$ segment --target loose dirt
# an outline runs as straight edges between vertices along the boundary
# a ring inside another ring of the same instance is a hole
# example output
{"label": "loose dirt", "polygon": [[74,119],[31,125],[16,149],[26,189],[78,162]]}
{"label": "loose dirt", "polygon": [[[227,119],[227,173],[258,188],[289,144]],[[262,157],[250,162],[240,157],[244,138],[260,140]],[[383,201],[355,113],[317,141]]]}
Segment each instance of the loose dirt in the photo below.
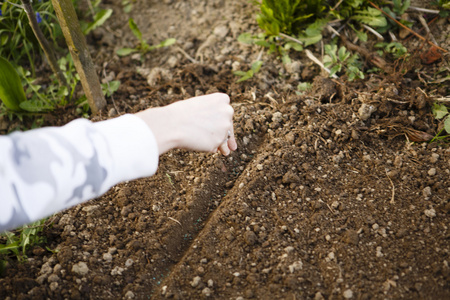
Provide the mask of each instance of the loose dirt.
{"label": "loose dirt", "polygon": [[[450,233],[449,228],[450,194],[450,150],[447,143],[423,142],[438,132],[440,126],[431,113],[432,98],[449,96],[449,83],[427,85],[425,80],[449,64],[444,59],[430,65],[422,65],[419,55],[428,48],[412,37],[408,46],[412,55],[406,74],[401,75],[402,62],[393,65],[396,71],[385,75],[369,74],[365,80],[348,83],[344,78],[333,80],[321,74],[320,69],[300,53],[291,55],[293,62],[286,66],[275,56],[264,53],[262,70],[253,79],[237,84],[232,69],[246,70],[259,54],[259,47],[239,44],[236,37],[242,32],[259,32],[254,19],[255,9],[246,1],[172,1],[137,1],[130,15],[124,14],[119,1],[104,1],[116,11],[104,28],[97,29],[88,39],[99,73],[122,82],[118,92],[108,99],[108,108],[95,121],[219,90],[230,95],[235,113],[235,130],[239,149],[229,156],[174,150],[162,156],[156,176],[118,184],[102,197],[52,216],[44,232],[50,252],[40,247],[29,250],[27,263],[12,261],[0,281],[0,298],[7,299],[374,299],[450,299]],[[178,45],[152,52],[144,57],[116,57],[115,50],[137,44],[126,24],[131,15],[151,45],[169,37],[177,37]],[[449,20],[441,19],[432,26],[440,46],[450,50]],[[77,115],[61,111],[65,118],[47,116],[45,125],[62,125]],[[300,81],[313,82],[312,89],[302,94],[296,91]],[[320,45],[314,51],[320,57]]]}

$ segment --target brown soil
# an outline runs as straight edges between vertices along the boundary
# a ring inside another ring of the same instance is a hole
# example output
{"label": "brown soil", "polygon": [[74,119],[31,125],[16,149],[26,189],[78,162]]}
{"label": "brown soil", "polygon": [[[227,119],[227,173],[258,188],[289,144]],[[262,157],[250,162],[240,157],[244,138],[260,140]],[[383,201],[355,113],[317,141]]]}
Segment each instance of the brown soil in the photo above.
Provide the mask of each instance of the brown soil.
{"label": "brown soil", "polygon": [[[410,38],[409,50],[413,53],[407,74],[368,75],[365,80],[352,83],[322,77],[318,68],[301,53],[292,55],[293,64],[285,66],[273,55],[263,54],[263,70],[250,80],[237,84],[231,68],[246,69],[258,55],[260,48],[237,43],[239,33],[259,31],[253,17],[254,9],[247,1],[172,1],[138,1],[129,16],[123,13],[119,1],[104,1],[115,10],[114,17],[90,36],[89,41],[99,72],[123,83],[103,114],[93,118],[98,120],[215,91],[229,93],[235,112],[235,128],[239,149],[229,157],[176,150],[161,156],[158,173],[154,177],[118,184],[102,197],[55,215],[44,232],[52,253],[39,247],[30,250],[27,263],[12,261],[0,281],[0,298],[9,299],[297,299],[450,299],[450,233],[449,228],[450,194],[450,150],[447,144],[416,142],[437,134],[440,125],[430,112],[431,94],[440,97],[449,95],[449,84],[427,85],[425,80],[441,69],[449,70],[445,58],[431,65],[422,65],[418,57],[426,48],[417,40]],[[114,53],[119,47],[136,45],[126,23],[131,15],[152,45],[168,37],[177,37],[178,45],[148,53],[143,61],[135,57],[118,58]],[[440,46],[449,49],[449,21],[441,18],[433,27]],[[61,111],[63,118],[47,116],[45,125],[61,125],[77,116]],[[295,93],[299,81],[313,81],[312,91],[304,94]],[[397,70],[405,66],[393,64]]]}

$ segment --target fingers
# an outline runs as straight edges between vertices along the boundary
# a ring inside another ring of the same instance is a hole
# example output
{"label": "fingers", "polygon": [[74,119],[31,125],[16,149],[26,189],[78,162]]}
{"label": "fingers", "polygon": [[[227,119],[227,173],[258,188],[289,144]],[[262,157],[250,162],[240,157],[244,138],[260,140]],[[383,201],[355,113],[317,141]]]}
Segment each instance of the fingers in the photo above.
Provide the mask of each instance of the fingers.
{"label": "fingers", "polygon": [[218,151],[224,155],[224,156],[228,156],[231,152],[231,151],[235,151],[237,149],[237,145],[235,137],[233,128],[230,128],[232,129],[228,131],[228,136],[224,142],[218,147]]}

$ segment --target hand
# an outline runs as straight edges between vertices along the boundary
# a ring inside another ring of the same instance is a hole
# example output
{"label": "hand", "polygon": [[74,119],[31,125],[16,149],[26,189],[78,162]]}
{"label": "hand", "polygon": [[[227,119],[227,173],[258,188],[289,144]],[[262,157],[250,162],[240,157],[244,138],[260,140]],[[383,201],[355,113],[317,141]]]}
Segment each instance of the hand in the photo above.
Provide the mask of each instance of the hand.
{"label": "hand", "polygon": [[151,108],[135,114],[145,121],[152,131],[157,141],[160,154],[164,153],[173,148],[181,148],[198,151],[215,152],[219,151],[224,155],[228,155],[233,151],[237,149],[237,144],[234,135],[233,124],[232,120],[234,111],[230,104],[230,99],[226,94],[217,93],[208,95],[201,96],[182,101],[179,101],[164,107],[155,108]]}

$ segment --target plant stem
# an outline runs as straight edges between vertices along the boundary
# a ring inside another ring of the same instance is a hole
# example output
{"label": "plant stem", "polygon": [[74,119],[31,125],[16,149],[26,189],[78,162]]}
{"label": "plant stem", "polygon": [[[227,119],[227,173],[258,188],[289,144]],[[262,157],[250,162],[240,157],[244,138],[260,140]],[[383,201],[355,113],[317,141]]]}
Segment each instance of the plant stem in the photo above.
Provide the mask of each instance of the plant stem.
{"label": "plant stem", "polygon": [[381,12],[396,23],[403,28],[407,30],[413,34],[417,37],[429,44],[435,47],[441,51],[445,53],[449,52],[448,51],[440,47],[434,43],[428,40],[414,31],[398,21],[394,18],[385,12],[381,9],[375,4],[373,2],[369,1],[369,5],[370,4],[375,8]]}
{"label": "plant stem", "polygon": [[71,0],[52,0],[53,6],[65,38],[76,68],[81,80],[81,82],[91,110],[95,114],[97,113],[106,106],[106,101],[102,92],[101,85],[88,49],[85,37],[82,32],[80,26],[73,4]]}
{"label": "plant stem", "polygon": [[36,37],[44,52],[50,66],[54,74],[57,76],[60,86],[65,86],[68,88],[67,82],[63,74],[58,65],[56,57],[54,50],[50,45],[41,30],[39,26],[33,9],[30,0],[21,0],[25,11],[30,22],[31,27]]}

